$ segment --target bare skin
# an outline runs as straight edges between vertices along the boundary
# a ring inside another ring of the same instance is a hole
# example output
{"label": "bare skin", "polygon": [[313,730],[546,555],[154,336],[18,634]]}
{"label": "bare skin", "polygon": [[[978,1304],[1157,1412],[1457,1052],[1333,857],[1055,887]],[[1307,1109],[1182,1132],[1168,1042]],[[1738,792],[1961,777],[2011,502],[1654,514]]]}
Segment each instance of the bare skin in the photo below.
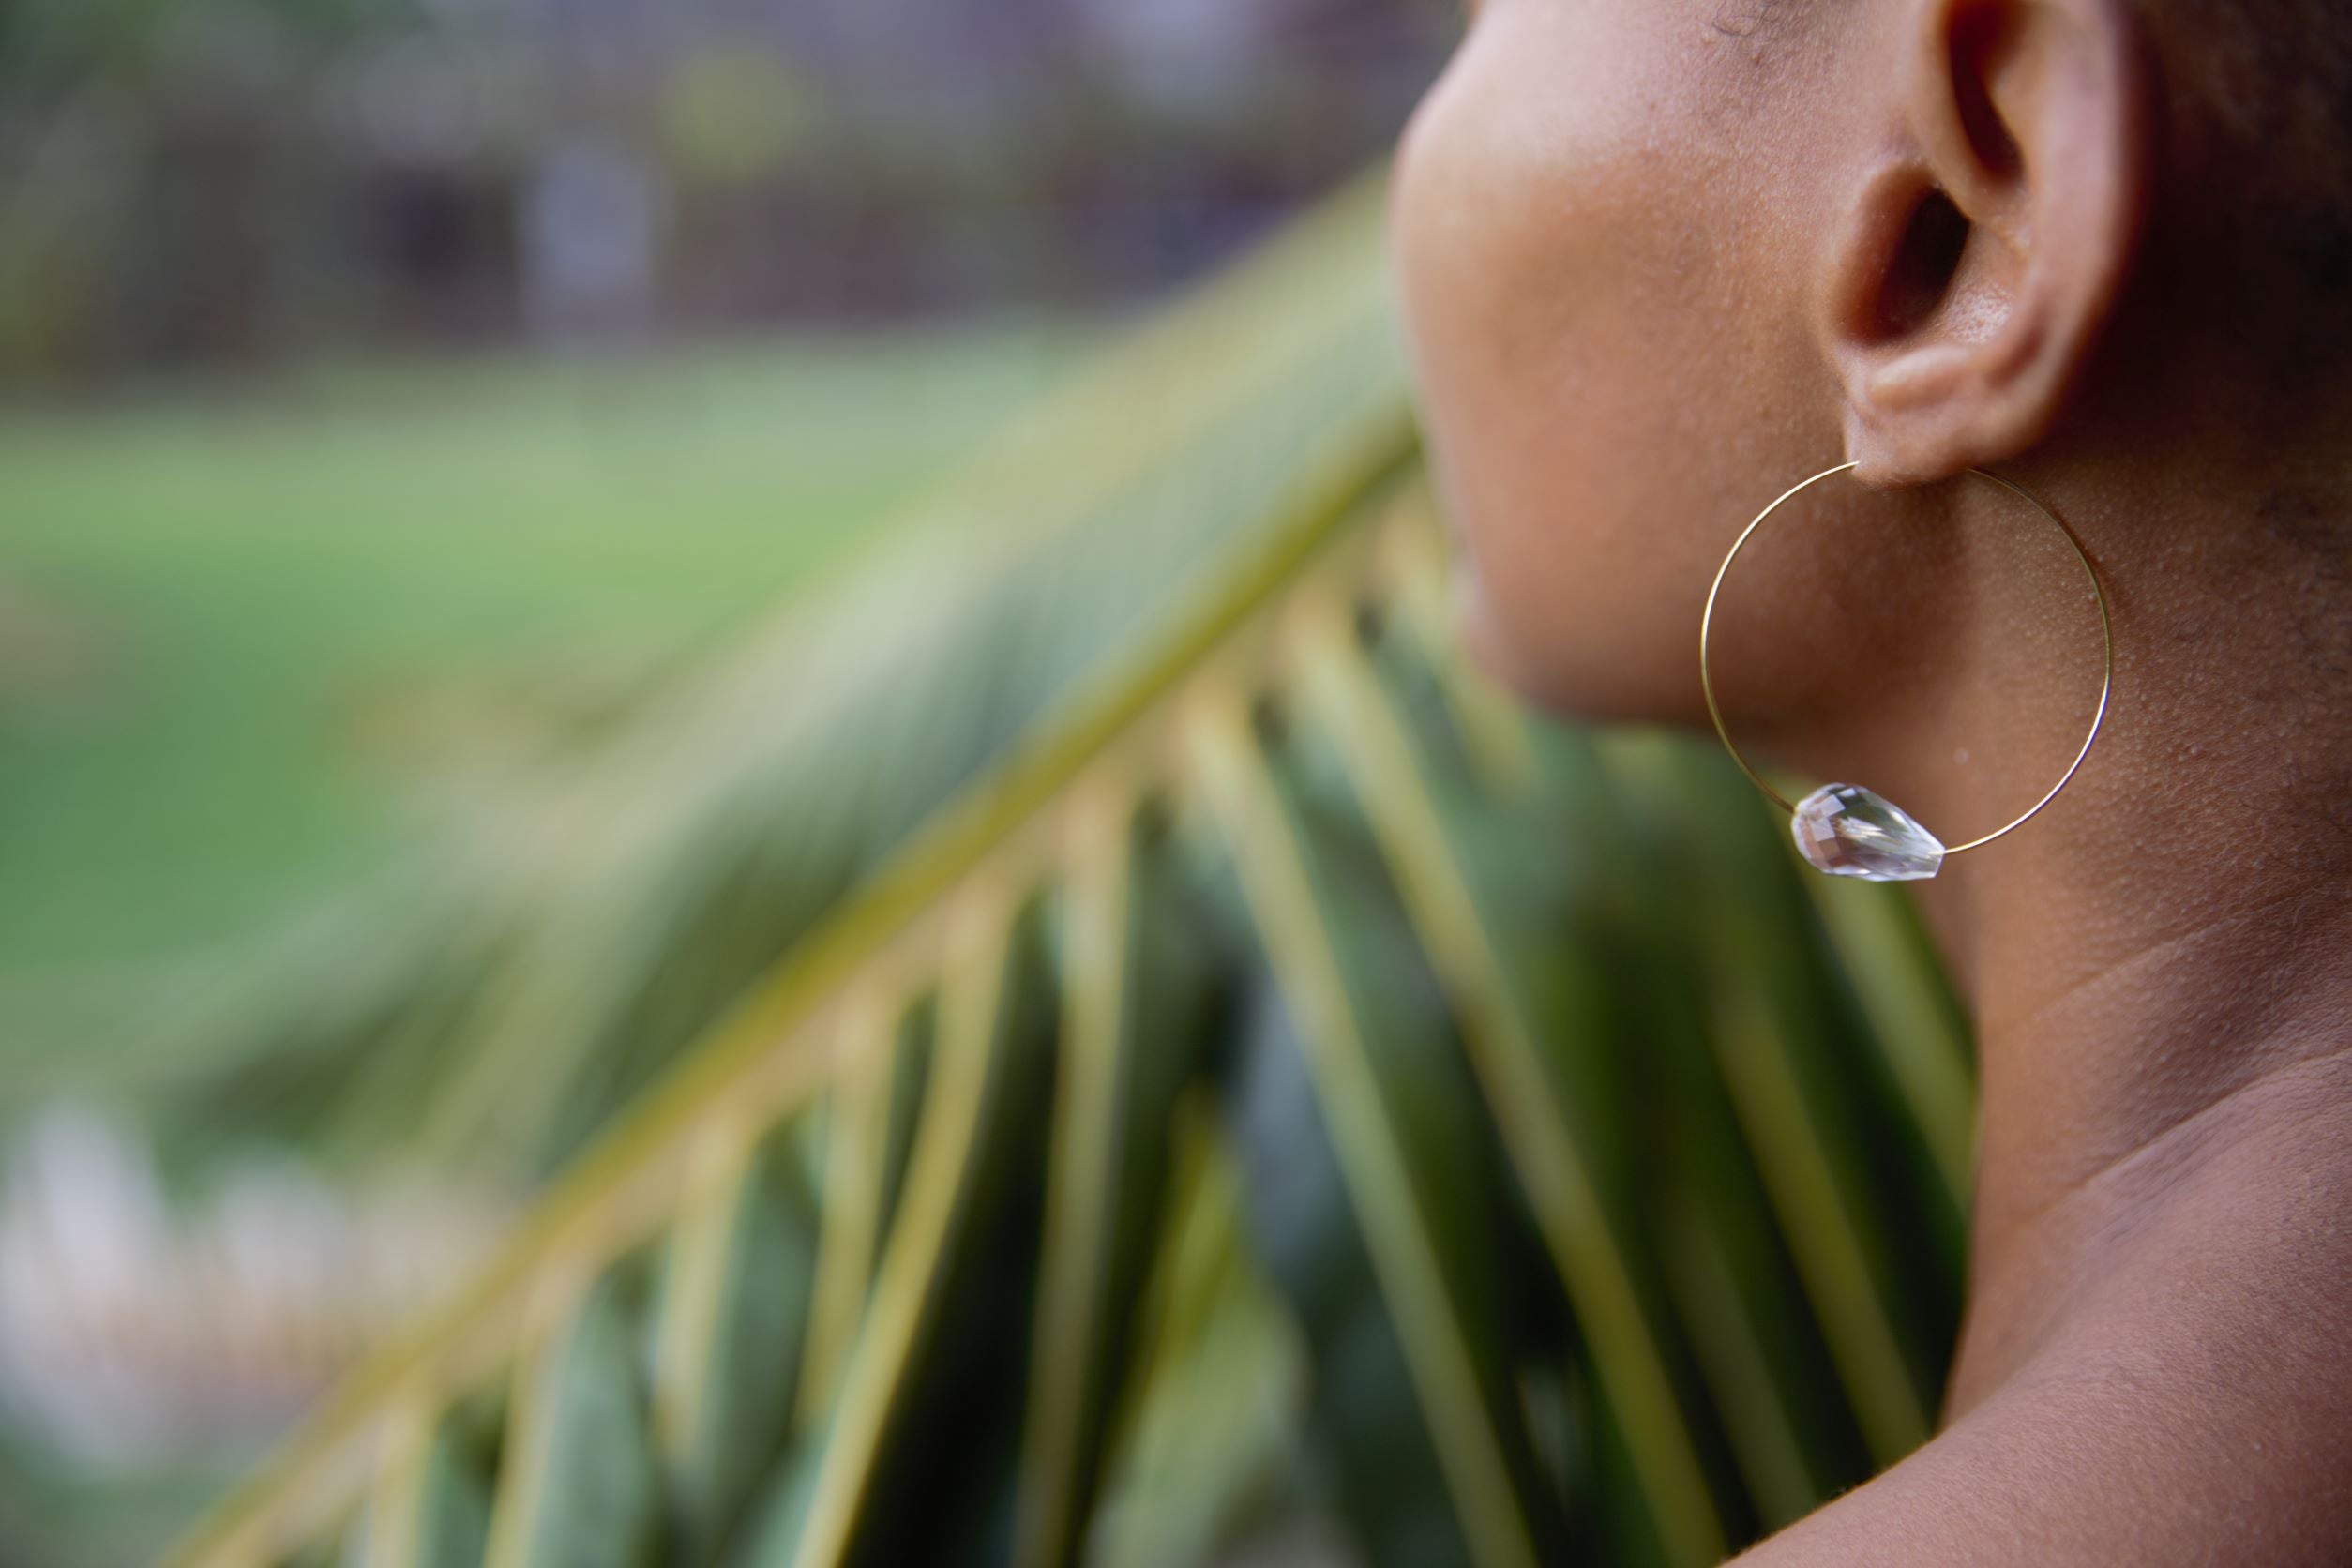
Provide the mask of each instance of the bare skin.
{"label": "bare skin", "polygon": [[1954,842],[2013,817],[2064,767],[2097,689],[2097,628],[2062,547],[1967,468],[1994,468],[2048,499],[2088,542],[2115,606],[2116,692],[2105,738],[2072,788],[2024,831],[1952,863],[1922,900],[1977,1013],[1984,1090],[1968,1307],[1940,1432],[1918,1453],[1740,1560],[1777,1566],[2352,1563],[2352,338],[2221,217],[2233,171],[2186,104],[2192,56],[2120,0],[1817,0],[1812,7],[1726,7],[1717,0],[1487,0],[1457,61],[1418,118],[1401,160],[1394,226],[1433,449],[1470,563],[1466,625],[1488,666],[1537,700],[1583,715],[1702,724],[1694,652],[1700,599],[1730,537],[1787,484],[1850,458],[1863,484],[1832,481],[1761,536],[1727,592],[1719,675],[1742,740],[1814,776],[1869,783]]}

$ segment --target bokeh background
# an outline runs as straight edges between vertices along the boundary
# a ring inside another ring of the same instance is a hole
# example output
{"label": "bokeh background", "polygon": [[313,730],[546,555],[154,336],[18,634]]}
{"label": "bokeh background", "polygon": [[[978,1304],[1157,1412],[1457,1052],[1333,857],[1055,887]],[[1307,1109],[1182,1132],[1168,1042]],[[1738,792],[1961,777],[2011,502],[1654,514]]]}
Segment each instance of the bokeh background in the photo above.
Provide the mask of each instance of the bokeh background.
{"label": "bokeh background", "polygon": [[[629,731],[855,562],[864,542],[1109,340],[1381,155],[1459,27],[1446,0],[12,0],[0,17],[0,1562],[143,1561],[366,1343],[478,1254],[535,1184],[626,1093],[596,1093],[525,1155],[463,1117],[436,1134],[415,1100],[349,1083],[382,1039],[378,997],[447,965],[430,939],[493,948],[513,930],[483,913],[516,883],[516,825],[567,809],[550,856],[641,829],[594,807],[559,807],[580,755]],[[814,904],[891,832],[804,877]]]}
{"label": "bokeh background", "polygon": [[1966,1024],[1902,896],[1802,873],[1777,822],[1715,747],[1544,722],[1486,684],[1455,643],[1446,531],[1422,463],[1382,246],[1383,157],[1463,24],[1449,0],[18,0],[0,8],[0,1568],[181,1561],[207,1568],[613,1568],[912,1563],[1285,1568],[1701,1568],[1901,1457],[1931,1429],[1957,1316],[1974,1103]]}

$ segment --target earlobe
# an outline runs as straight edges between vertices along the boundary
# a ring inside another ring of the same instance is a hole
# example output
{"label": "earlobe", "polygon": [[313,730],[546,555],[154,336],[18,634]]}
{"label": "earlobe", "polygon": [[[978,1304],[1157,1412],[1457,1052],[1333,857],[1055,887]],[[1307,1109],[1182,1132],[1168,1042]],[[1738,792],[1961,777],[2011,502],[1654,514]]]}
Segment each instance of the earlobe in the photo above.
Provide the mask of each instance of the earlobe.
{"label": "earlobe", "polygon": [[1893,151],[1857,170],[1843,224],[1826,254],[1818,330],[1846,393],[1847,454],[1865,482],[1923,483],[2000,461],[2040,442],[2059,418],[2084,374],[2134,263],[2148,191],[2147,69],[2126,0],[1911,0],[1904,68],[1889,77]]}

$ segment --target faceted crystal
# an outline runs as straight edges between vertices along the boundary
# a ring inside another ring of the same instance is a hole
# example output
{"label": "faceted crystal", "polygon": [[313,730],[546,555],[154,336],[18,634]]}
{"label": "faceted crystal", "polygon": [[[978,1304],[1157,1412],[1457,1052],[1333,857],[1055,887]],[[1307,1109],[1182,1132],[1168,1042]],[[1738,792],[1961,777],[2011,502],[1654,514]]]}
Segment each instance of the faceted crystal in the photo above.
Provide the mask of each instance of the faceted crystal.
{"label": "faceted crystal", "polygon": [[1830,784],[1806,796],[1796,807],[1791,827],[1798,850],[1811,865],[1827,874],[1883,882],[1935,878],[1946,852],[1943,845],[1899,807],[1869,790],[1847,784]]}

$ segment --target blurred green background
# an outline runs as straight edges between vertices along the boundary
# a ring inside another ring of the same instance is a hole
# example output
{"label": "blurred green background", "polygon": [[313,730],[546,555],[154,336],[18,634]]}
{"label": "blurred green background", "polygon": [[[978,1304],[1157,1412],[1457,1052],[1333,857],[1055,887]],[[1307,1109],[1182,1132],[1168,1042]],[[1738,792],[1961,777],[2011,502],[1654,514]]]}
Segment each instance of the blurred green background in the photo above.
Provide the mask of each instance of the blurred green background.
{"label": "blurred green background", "polygon": [[[446,1005],[597,878],[521,865],[512,847],[565,798],[594,839],[614,820],[582,795],[664,801],[637,738],[750,664],[786,709],[904,685],[854,661],[759,652],[833,585],[900,581],[886,537],[1020,532],[1023,520],[923,501],[1044,465],[1018,428],[1106,346],[1381,153],[1458,25],[1443,0],[1320,0],[1293,4],[881,4],[868,0],[27,0],[0,9],[0,1561],[143,1561],[385,1323],[450,1283],[536,1182],[661,1065],[748,974],[1049,702],[1060,677],[921,744],[862,823],[810,830],[832,853],[776,874],[785,908],[732,926],[752,933],[618,1069],[513,1051],[519,1067],[485,1091],[463,1030],[431,1061],[384,1046],[387,1013],[431,1035]],[[489,1136],[532,1076],[585,1085],[543,1141]],[[685,805],[715,883],[776,827]],[[364,1306],[320,1283],[321,1259],[381,1255],[400,1286]],[[1184,397],[1148,369],[1108,392],[1144,427]],[[643,887],[687,855],[672,838],[636,852]],[[851,722],[834,745],[891,752]]]}
{"label": "blurred green background", "polygon": [[202,962],[301,915],[305,903],[372,879],[470,778],[505,756],[607,718],[662,675],[771,608],[1016,405],[1034,398],[1093,334],[1078,321],[1008,319],[844,334],[749,332],[741,345],[667,348],[615,361],[550,364],[506,354],[451,363],[286,368],[260,385],[122,393],[94,406],[22,408],[0,430],[0,632],[8,673],[0,732],[6,878],[0,907],[0,1023],[16,1066],[100,1055],[138,1033],[140,992],[161,971]]}
{"label": "blurred green background", "polygon": [[658,6],[537,0],[27,0],[0,20],[0,681],[6,848],[0,931],[0,1031],[22,1054],[84,1053],[138,1028],[119,1012],[148,969],[203,956],[293,916],[300,901],[372,871],[470,747],[513,745],[500,728],[587,721],[661,663],[741,626],[1040,389],[1106,326],[1212,265],[1382,148],[1451,38],[1442,0],[1125,6],[1051,0],[988,7],[792,2]]}
{"label": "blurred green background", "polygon": [[1779,829],[1720,759],[1666,738],[1555,728],[1521,712],[1461,661],[1381,249],[1381,159],[1461,26],[1447,0],[30,0],[0,10],[0,1563],[124,1563],[443,1565],[1707,1563],[1898,1457],[1929,1430],[1955,1319],[1973,1103],[1965,1024],[1900,897],[1798,880]]}

